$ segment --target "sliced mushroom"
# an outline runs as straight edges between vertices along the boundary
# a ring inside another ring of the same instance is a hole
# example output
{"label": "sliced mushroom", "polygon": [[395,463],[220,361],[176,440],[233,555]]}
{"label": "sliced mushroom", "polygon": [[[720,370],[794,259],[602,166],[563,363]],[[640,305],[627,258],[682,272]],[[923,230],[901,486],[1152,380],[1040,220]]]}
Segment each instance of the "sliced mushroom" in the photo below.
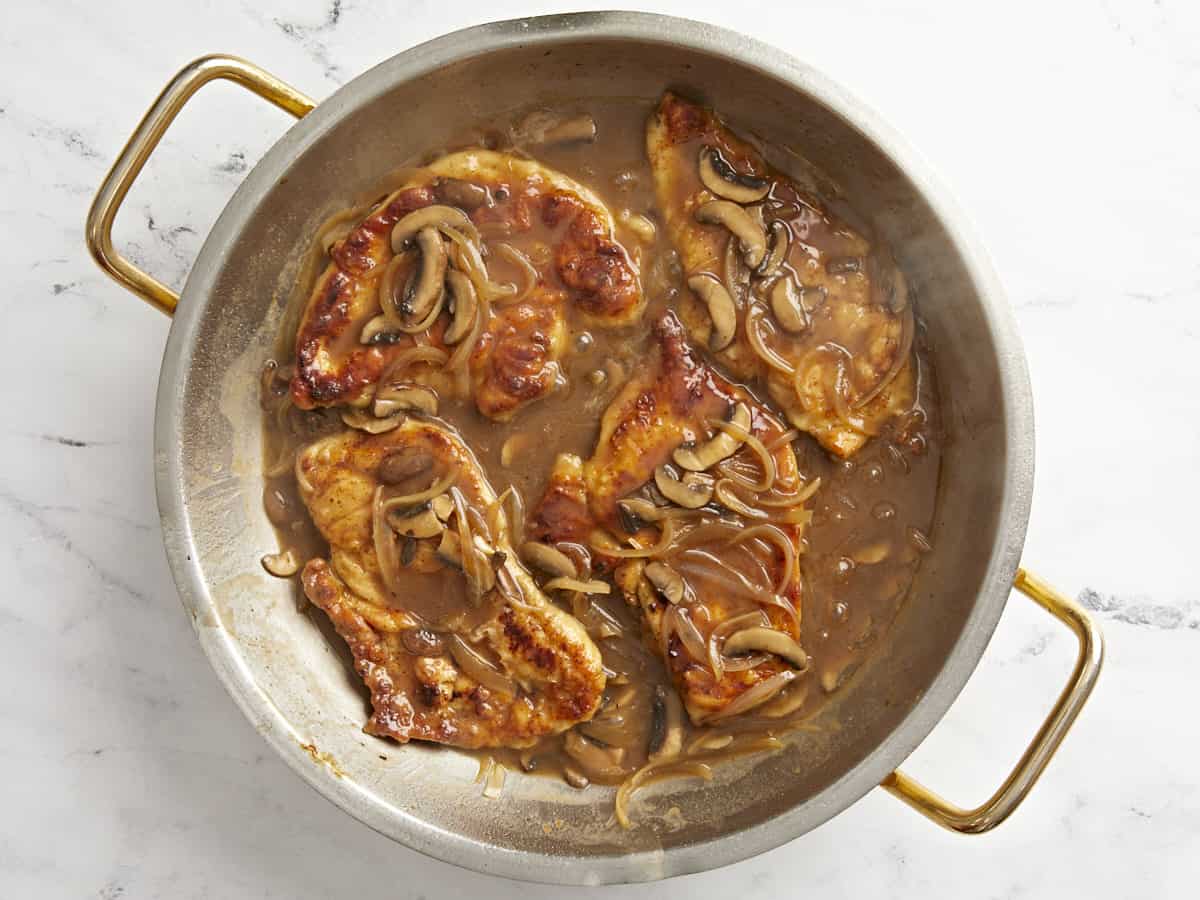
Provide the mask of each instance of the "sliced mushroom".
{"label": "sliced mushroom", "polygon": [[721,198],[743,204],[755,203],[765,198],[770,189],[770,182],[766,179],[737,172],[716,148],[706,145],[700,149],[698,165],[701,182],[707,189]]}
{"label": "sliced mushroom", "polygon": [[478,232],[468,216],[461,210],[450,206],[437,204],[422,208],[409,213],[394,226],[391,236],[391,244],[394,252],[399,253],[426,228],[437,229],[447,227],[452,228],[466,235],[473,241],[478,242]]}
{"label": "sliced mushroom", "polygon": [[[673,455],[674,463],[689,471],[702,472],[735,453],[743,442],[727,431],[723,430],[705,443],[693,447],[683,446],[676,448]],[[738,402],[734,409],[731,422],[743,431],[749,431],[751,423],[750,409],[744,403]]]}
{"label": "sliced mushroom", "polygon": [[769,230],[769,249],[764,259],[755,272],[759,277],[767,277],[776,272],[786,259],[790,249],[791,237],[790,230],[785,222],[781,220],[776,220],[771,223]]}
{"label": "sliced mushroom", "polygon": [[655,561],[646,565],[644,575],[665,599],[673,605],[683,601],[685,590],[685,586],[682,576],[676,571],[665,563]]}
{"label": "sliced mushroom", "polygon": [[438,519],[444,523],[448,520],[455,510],[453,502],[447,494],[442,494],[430,500],[430,507],[434,512]]}
{"label": "sliced mushroom", "polygon": [[666,516],[667,510],[644,498],[638,497],[628,497],[617,501],[618,517],[623,529],[629,534],[633,534],[640,530],[645,524],[660,521]]}
{"label": "sliced mushroom", "polygon": [[279,553],[264,555],[261,560],[264,569],[273,576],[281,578],[288,578],[295,575],[300,570],[300,560],[292,549],[288,549]]}
{"label": "sliced mushroom", "polygon": [[613,779],[621,777],[624,773],[621,765],[626,753],[625,748],[604,746],[587,738],[575,731],[569,731],[564,741],[564,750],[576,762],[593,778]]}
{"label": "sliced mushroom", "polygon": [[441,539],[435,553],[438,558],[445,563],[457,568],[462,568],[461,541],[457,533],[449,529],[445,529],[442,533]]}
{"label": "sliced mushroom", "polygon": [[388,524],[400,535],[419,539],[435,537],[441,535],[445,530],[444,524],[429,505],[423,508],[419,507],[412,510],[395,510],[388,514]]}
{"label": "sliced mushroom", "polygon": [[808,317],[795,282],[791,277],[786,275],[777,279],[770,289],[769,296],[770,306],[775,319],[786,332],[796,333],[804,331],[808,326]]}
{"label": "sliced mushroom", "polygon": [[442,298],[448,262],[448,256],[444,241],[436,228],[426,227],[417,234],[417,244],[421,252],[419,269],[406,285],[399,307],[401,315],[407,324],[404,330],[423,330],[431,324],[431,313]]}
{"label": "sliced mushroom", "polygon": [[439,199],[452,206],[469,211],[485,206],[491,206],[492,200],[489,189],[485,186],[454,178],[439,178],[434,187],[435,194]]}
{"label": "sliced mushroom", "polygon": [[765,229],[751,215],[745,208],[727,200],[718,200],[705,203],[695,210],[695,219],[704,224],[722,225],[734,235],[741,244],[745,263],[752,269],[756,269],[763,261],[766,255],[767,243]]}
{"label": "sliced mushroom", "polygon": [[546,129],[541,136],[541,143],[546,144],[577,142],[590,142],[595,140],[597,129],[595,121],[590,115],[582,114],[561,122]]}
{"label": "sliced mushroom", "polygon": [[364,410],[352,408],[341,411],[340,417],[345,425],[372,434],[380,434],[393,430],[403,423],[405,416],[402,412],[384,417],[377,417],[369,414]]}
{"label": "sliced mushroom", "polygon": [[382,418],[401,412],[416,412],[431,416],[438,415],[438,396],[432,389],[422,385],[404,383],[386,386],[376,393],[373,409],[375,415]]}
{"label": "sliced mushroom", "polygon": [[652,715],[650,737],[648,747],[649,761],[654,762],[673,758],[679,754],[682,748],[683,730],[683,712],[682,705],[675,693],[662,685],[656,685],[652,702]]}
{"label": "sliced mushroom", "polygon": [[361,344],[386,344],[395,343],[400,337],[395,324],[388,319],[386,315],[381,314],[372,318],[364,325],[359,339]]}
{"label": "sliced mushroom", "polygon": [[446,286],[448,287],[452,305],[452,322],[443,334],[443,341],[448,345],[456,344],[468,335],[474,323],[478,307],[478,300],[475,288],[469,277],[455,268],[446,272]]}
{"label": "sliced mushroom", "polygon": [[800,670],[806,670],[809,664],[809,657],[798,642],[783,632],[764,627],[750,627],[737,632],[725,640],[722,651],[729,655],[754,651],[761,651],[774,654],[786,660]]}
{"label": "sliced mushroom", "polygon": [[737,322],[736,307],[732,297],[727,290],[716,278],[709,274],[698,274],[690,277],[687,283],[689,288],[696,293],[707,306],[713,327],[709,342],[711,348],[715,351],[722,350],[730,344],[736,332]]}
{"label": "sliced mushroom", "polygon": [[566,554],[554,547],[540,542],[529,541],[522,544],[520,549],[521,555],[527,562],[546,573],[557,576],[572,578],[577,577],[578,573],[576,566]]}
{"label": "sliced mushroom", "polygon": [[397,485],[429,472],[433,468],[434,460],[424,449],[414,446],[408,446],[390,454],[381,461],[376,476],[380,482],[390,485]]}
{"label": "sliced mushroom", "polygon": [[691,471],[685,473],[681,480],[672,469],[663,464],[655,469],[654,482],[660,493],[668,500],[686,509],[697,509],[712,501],[714,479],[702,473]]}

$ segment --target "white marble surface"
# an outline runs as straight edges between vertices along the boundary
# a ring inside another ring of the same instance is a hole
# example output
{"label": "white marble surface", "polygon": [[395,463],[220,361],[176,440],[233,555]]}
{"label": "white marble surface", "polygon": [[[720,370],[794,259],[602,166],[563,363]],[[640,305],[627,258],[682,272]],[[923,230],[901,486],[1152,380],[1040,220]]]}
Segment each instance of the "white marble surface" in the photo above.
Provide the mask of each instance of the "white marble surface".
{"label": "white marble surface", "polygon": [[[885,897],[1196,897],[1200,878],[1200,715],[1200,601],[1194,570],[1200,491],[1200,407],[1195,362],[1200,348],[1200,8],[1191,0],[964,3],[810,0],[788,15],[760,3],[691,1],[658,8],[731,26],[780,45],[818,66],[878,109],[927,156],[973,216],[1016,306],[1035,386],[1038,419],[1037,484],[1026,563],[1097,611],[1109,640],[1109,661],[1093,702],[1021,812],[995,834],[966,840],[937,830],[879,791],[802,841],[725,870],[657,885],[612,889],[607,896]],[[333,0],[180,3],[58,1],[7,6],[0,32],[0,281],[4,285],[3,420],[0,436],[0,666],[0,897],[398,897],[561,897],[561,890],[493,880],[423,858],[376,835],[320,799],[271,754],[216,683],[179,608],[161,548],[151,478],[152,399],[168,321],[109,283],[85,255],[81,226],[93,189],[155,92],[190,57],[218,50],[245,55],[317,97],[409,44],[479,21],[553,10],[547,3],[466,4]],[[230,87],[208,88],[185,113],[130,199],[117,239],[150,270],[179,286],[213,219],[244,173],[286,125],[286,119]],[[962,801],[980,800],[1022,748],[1067,672],[1074,642],[1045,615],[1015,599],[981,666],[950,715],[907,766]]]}

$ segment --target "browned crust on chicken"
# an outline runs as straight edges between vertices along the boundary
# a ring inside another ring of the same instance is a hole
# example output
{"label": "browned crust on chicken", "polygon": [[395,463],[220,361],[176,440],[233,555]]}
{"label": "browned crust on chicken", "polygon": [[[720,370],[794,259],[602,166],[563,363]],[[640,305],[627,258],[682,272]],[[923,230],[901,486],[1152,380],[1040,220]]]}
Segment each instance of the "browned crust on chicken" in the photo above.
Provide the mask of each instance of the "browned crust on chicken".
{"label": "browned crust on chicken", "polygon": [[[300,409],[367,402],[375,384],[401,352],[415,345],[407,334],[392,344],[364,345],[357,340],[364,324],[379,312],[379,277],[392,257],[390,230],[405,214],[440,201],[437,186],[447,174],[487,189],[491,202],[470,212],[471,221],[514,240],[536,228],[549,229],[552,242],[550,258],[537,266],[538,280],[532,291],[565,298],[565,303],[576,307],[590,324],[605,327],[631,324],[640,317],[644,304],[638,272],[631,258],[614,238],[612,216],[593,193],[562,175],[531,161],[489,151],[465,151],[434,162],[405,187],[386,198],[330,250],[330,261],[314,287],[299,326],[296,342],[296,372],[291,385],[293,400]],[[480,412],[502,419],[551,388],[557,371],[550,364],[562,354],[563,346],[546,340],[533,349],[548,364],[531,373],[526,362],[514,368],[512,354],[495,364],[477,347],[470,365],[495,377]],[[430,330],[430,344],[444,348],[441,336],[450,318],[445,311]],[[548,304],[533,302],[523,305],[527,317],[544,316]],[[545,320],[539,328],[524,332],[536,340],[535,331],[544,336],[559,327]],[[439,387],[450,392],[462,383],[447,377]],[[479,343],[506,324],[490,323]]]}
{"label": "browned crust on chicken", "polygon": [[[715,148],[738,173],[766,179],[771,186],[766,200],[760,204],[764,222],[783,221],[792,236],[784,270],[801,287],[810,324],[802,334],[790,335],[768,323],[765,341],[786,363],[812,371],[814,362],[819,363],[819,377],[796,389],[796,378],[769,366],[754,350],[748,334],[746,303],[739,308],[737,332],[730,344],[714,356],[735,378],[770,384],[771,394],[792,422],[836,456],[849,458],[898,414],[912,408],[915,385],[911,362],[901,362],[897,355],[907,351],[902,315],[889,308],[877,269],[884,266],[865,239],[831,213],[783,173],[769,166],[754,146],[737,136],[710,110],[667,91],[647,126],[647,148],[660,208],[687,275],[708,273],[725,280],[726,246],[732,238],[723,226],[697,222],[696,209],[715,198],[699,181],[698,158],[701,147]],[[707,307],[692,291],[684,289],[678,304],[678,315],[695,343],[708,344],[713,329]],[[826,353],[819,359],[812,353],[833,345],[851,349],[852,362]],[[863,260],[854,271],[830,270],[830,260]],[[898,366],[899,370],[891,384],[872,400],[866,400]],[[845,389],[851,416],[844,412],[832,393]]]}
{"label": "browned crust on chicken", "polygon": [[[356,431],[324,439],[301,453],[298,470],[302,498],[331,550],[330,560],[311,559],[301,576],[307,597],[327,614],[351,650],[356,670],[370,690],[373,712],[365,730],[402,741],[421,739],[470,748],[497,746],[524,747],[590,717],[600,704],[605,681],[598,649],[578,622],[552,605],[520,563],[505,534],[493,542],[523,594],[518,601],[495,589],[485,595],[479,607],[466,610],[455,628],[492,654],[506,677],[522,687],[514,697],[474,680],[450,655],[416,656],[404,650],[403,639],[406,630],[426,625],[412,613],[405,599],[388,593],[375,552],[371,508],[380,463],[391,454],[414,448],[433,455],[442,473],[458,470],[456,485],[468,505],[483,512],[496,498],[474,458],[458,436],[441,425],[410,420],[394,431],[373,437]],[[463,578],[423,551],[422,540],[409,567],[427,577]],[[431,589],[428,581],[412,589]]]}

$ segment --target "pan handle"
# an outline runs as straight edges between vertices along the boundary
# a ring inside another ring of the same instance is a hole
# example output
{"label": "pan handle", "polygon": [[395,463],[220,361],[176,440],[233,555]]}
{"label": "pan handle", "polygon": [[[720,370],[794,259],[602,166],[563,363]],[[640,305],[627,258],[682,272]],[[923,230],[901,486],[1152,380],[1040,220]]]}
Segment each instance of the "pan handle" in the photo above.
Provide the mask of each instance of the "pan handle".
{"label": "pan handle", "polygon": [[180,298],[177,293],[118,253],[112,243],[112,225],[128,191],[174,118],[200,87],[218,78],[233,81],[299,118],[314,109],[314,101],[265,71],[244,60],[232,56],[210,55],[195,60],[183,68],[164,89],[139,124],[101,185],[89,211],[86,224],[86,238],[89,251],[101,269],[124,287],[168,315],[172,315]]}
{"label": "pan handle", "polygon": [[981,805],[972,809],[965,809],[949,802],[899,770],[888,776],[881,785],[921,814],[947,829],[966,834],[979,834],[996,827],[1016,810],[1041,775],[1090,695],[1103,663],[1104,649],[1103,638],[1096,624],[1081,606],[1024,569],[1018,569],[1013,586],[1048,611],[1072,630],[1079,641],[1079,654],[1071,677],[1048,716],[1017,764],[997,791]]}

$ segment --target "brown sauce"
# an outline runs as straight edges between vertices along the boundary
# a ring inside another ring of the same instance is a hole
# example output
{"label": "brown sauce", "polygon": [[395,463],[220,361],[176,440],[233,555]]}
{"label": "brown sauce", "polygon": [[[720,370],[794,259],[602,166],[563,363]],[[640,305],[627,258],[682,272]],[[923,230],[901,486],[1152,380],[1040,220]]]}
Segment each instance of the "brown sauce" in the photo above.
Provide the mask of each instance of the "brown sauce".
{"label": "brown sauce", "polygon": [[[771,747],[770,740],[819,711],[880,643],[914,579],[932,521],[940,460],[937,391],[918,320],[914,349],[918,370],[917,400],[901,425],[883,430],[849,461],[836,460],[804,433],[793,443],[805,481],[819,477],[822,485],[809,504],[813,512],[800,561],[803,582],[802,641],[811,664],[790,694],[794,708],[778,719],[747,715],[698,728],[685,723],[682,759],[711,760],[731,751]],[[644,149],[645,122],[653,107],[649,102],[620,99],[551,111],[564,117],[586,112],[596,121],[596,142],[549,144],[528,150],[538,160],[595,190],[618,218],[643,216],[659,224],[651,240],[638,240],[632,228],[619,226],[617,234],[638,264],[648,306],[640,324],[629,328],[591,328],[568,306],[568,349],[561,362],[557,390],[523,408],[508,422],[490,421],[478,412],[470,397],[449,398],[438,413],[471,447],[497,494],[512,486],[530,511],[541,496],[556,456],[566,451],[587,458],[595,445],[600,417],[622,383],[651,353],[648,321],[677,302],[684,279],[678,258],[661,223]],[[601,650],[608,675],[605,704],[593,720],[575,727],[598,745],[622,750],[612,771],[591,770],[588,781],[619,783],[647,763],[664,691],[674,691],[663,664],[644,636],[637,616],[615,593],[562,604],[585,623]],[[266,377],[264,395],[268,513],[282,541],[301,561],[328,553],[299,500],[292,469],[295,452],[315,438],[344,428],[335,411],[302,412],[289,403],[283,382]],[[756,563],[756,546],[746,544],[717,556],[713,546],[683,542],[669,559],[698,593],[716,581],[728,592],[732,578],[746,613],[758,608],[752,594],[764,589],[765,567]],[[458,573],[410,574],[408,604],[427,622],[445,622],[465,607]],[[482,758],[493,757],[508,768],[560,774],[581,785],[579,764],[563,751],[564,737],[556,734],[530,749],[474,751]],[[445,147],[504,145],[522,115],[491,124]],[[518,235],[496,234],[532,257],[555,236],[542,226]],[[804,237],[828,256],[839,256],[841,236],[814,226]],[[492,253],[489,268],[496,281],[519,281],[519,268]],[[281,335],[279,359],[289,359],[291,332]],[[775,408],[765,388],[750,389],[765,406]],[[309,283],[299,289],[296,303],[307,300]]]}

